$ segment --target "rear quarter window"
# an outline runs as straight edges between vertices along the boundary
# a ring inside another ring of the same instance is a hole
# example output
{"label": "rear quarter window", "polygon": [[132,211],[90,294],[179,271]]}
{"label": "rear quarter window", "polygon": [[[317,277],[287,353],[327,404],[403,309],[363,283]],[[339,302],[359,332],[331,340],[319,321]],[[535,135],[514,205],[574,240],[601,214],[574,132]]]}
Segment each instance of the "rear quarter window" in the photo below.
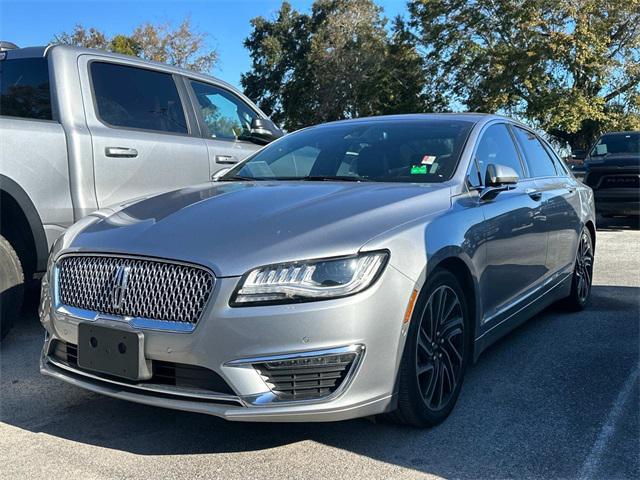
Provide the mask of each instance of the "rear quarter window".
{"label": "rear quarter window", "polygon": [[52,110],[48,62],[46,58],[28,58],[0,60],[0,115],[30,119],[47,120],[52,120]]}

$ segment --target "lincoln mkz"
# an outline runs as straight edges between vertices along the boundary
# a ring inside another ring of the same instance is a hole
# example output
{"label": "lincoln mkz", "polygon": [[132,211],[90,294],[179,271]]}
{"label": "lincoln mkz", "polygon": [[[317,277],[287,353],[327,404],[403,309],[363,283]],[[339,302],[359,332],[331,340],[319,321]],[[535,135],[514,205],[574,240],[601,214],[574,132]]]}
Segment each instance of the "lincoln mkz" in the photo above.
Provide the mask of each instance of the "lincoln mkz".
{"label": "lincoln mkz", "polygon": [[43,285],[40,313],[46,332],[40,372],[94,392],[146,404],[215,415],[238,421],[331,421],[383,414],[410,425],[429,426],[442,422],[452,410],[460,392],[465,372],[487,346],[553,302],[562,302],[566,308],[582,309],[589,300],[596,238],[592,190],[575,179],[547,142],[530,129],[507,118],[478,114],[392,116],[342,121],[300,130],[271,143],[211,183],[162,194],[95,212],[70,228],[54,245]]}

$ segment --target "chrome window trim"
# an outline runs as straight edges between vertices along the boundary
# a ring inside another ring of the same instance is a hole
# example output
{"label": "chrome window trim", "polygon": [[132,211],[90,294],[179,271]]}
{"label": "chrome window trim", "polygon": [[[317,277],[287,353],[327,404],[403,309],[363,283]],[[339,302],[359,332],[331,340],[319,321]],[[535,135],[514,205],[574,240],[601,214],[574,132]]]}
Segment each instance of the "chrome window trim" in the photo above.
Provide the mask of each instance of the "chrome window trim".
{"label": "chrome window trim", "polygon": [[[214,296],[217,280],[215,274],[208,268],[197,264],[154,257],[120,254],[82,252],[80,253],[66,253],[56,258],[53,270],[53,279],[52,290],[53,306],[55,314],[70,317],[77,320],[84,321],[111,320],[126,323],[135,328],[148,331],[157,331],[179,333],[193,333],[208,309]],[[59,262],[65,258],[80,256],[114,258],[125,258],[150,261],[183,266],[200,269],[210,274],[212,278],[211,292],[201,314],[196,323],[183,322],[117,315],[88,310],[63,304],[59,297],[58,279],[59,271]]]}
{"label": "chrome window trim", "polygon": [[[319,404],[329,402],[341,396],[352,382],[364,358],[366,349],[364,344],[351,344],[351,345],[320,350],[305,351],[285,354],[279,354],[238,359],[226,362],[223,366],[249,368],[253,369],[258,374],[252,364],[257,363],[332,355],[350,353],[355,353],[354,361],[345,378],[335,391],[323,397],[297,400],[282,400],[270,390],[266,392],[241,397],[249,406],[258,407],[275,407],[291,405],[298,405]],[[268,386],[265,381],[265,386]]]}

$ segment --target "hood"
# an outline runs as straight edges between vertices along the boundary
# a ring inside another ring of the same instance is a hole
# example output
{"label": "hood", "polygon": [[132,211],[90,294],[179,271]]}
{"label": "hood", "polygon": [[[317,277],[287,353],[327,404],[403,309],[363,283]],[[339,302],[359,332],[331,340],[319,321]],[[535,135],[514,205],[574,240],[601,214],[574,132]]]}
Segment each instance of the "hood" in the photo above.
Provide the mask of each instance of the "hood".
{"label": "hood", "polygon": [[640,166],[640,152],[636,153],[629,153],[609,154],[605,156],[597,156],[589,157],[585,162],[585,166],[587,169],[610,168],[619,168],[636,167]]}
{"label": "hood", "polygon": [[208,266],[218,276],[239,276],[258,266],[281,262],[353,254],[374,237],[408,221],[450,207],[450,188],[446,185],[327,182],[261,182],[223,182],[166,193],[137,202],[92,223],[77,233],[66,250],[133,254],[191,262]]}

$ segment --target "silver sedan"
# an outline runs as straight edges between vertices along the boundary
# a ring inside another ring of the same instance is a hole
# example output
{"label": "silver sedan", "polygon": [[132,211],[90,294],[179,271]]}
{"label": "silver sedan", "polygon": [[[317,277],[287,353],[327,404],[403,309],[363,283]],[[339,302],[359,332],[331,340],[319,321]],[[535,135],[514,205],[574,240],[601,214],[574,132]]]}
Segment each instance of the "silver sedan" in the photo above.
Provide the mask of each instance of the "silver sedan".
{"label": "silver sedan", "polygon": [[42,373],[95,392],[141,403],[210,414],[238,421],[332,421],[379,414],[416,426],[432,426],[444,420],[454,407],[467,369],[487,346],[547,306],[560,300],[566,308],[583,309],[590,295],[595,239],[594,205],[592,191],[575,179],[547,142],[528,127],[503,117],[476,114],[394,116],[342,121],[301,130],[272,143],[209,184],[180,190],[95,212],[69,229],[53,248],[43,286],[40,315],[47,333],[40,363]]}

